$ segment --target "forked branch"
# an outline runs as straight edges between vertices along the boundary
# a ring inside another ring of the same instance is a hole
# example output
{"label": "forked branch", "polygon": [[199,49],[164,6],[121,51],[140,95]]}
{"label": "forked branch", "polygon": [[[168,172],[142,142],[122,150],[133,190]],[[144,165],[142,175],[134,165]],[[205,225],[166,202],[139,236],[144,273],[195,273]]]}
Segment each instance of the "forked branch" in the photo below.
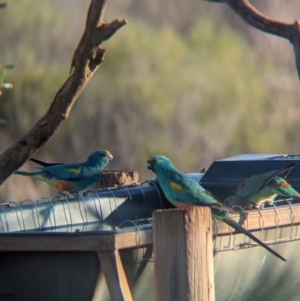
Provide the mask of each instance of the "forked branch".
{"label": "forked branch", "polygon": [[41,147],[51,138],[58,128],[69,116],[71,109],[78,97],[97,69],[103,60],[105,49],[100,47],[101,43],[109,38],[119,29],[126,24],[126,20],[116,20],[104,24],[103,19],[107,0],[91,0],[86,23],[86,28],[76,49],[73,57],[71,70],[74,70],[66,81],[57,93],[50,107],[43,117],[27,133],[12,144],[0,157],[0,185],[17,169]]}

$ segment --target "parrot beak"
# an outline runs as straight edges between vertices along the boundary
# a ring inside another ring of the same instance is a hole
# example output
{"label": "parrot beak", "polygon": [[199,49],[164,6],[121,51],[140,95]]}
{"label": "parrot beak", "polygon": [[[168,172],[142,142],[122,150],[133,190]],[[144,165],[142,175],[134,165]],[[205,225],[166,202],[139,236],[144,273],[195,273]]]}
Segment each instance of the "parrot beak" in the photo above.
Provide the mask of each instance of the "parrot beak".
{"label": "parrot beak", "polygon": [[106,156],[110,162],[111,160],[112,162],[113,158],[112,154],[108,151],[106,151]]}

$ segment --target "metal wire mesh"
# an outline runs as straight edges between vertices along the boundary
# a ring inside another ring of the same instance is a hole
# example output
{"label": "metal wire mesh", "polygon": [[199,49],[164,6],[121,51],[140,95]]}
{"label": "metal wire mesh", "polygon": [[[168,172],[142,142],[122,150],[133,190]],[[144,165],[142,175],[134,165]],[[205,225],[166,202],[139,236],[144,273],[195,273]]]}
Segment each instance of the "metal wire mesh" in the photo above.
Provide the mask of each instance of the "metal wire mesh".
{"label": "metal wire mesh", "polygon": [[44,198],[34,201],[28,199],[21,203],[11,202],[0,205],[0,233],[22,232],[35,231],[46,231],[63,232],[84,231],[114,230],[122,225],[126,222],[131,221],[131,227],[138,219],[150,218],[153,211],[167,206],[167,202],[163,203],[163,198],[160,189],[154,181],[148,182],[114,188],[108,188],[90,191],[72,197],[66,194],[60,194],[52,198]]}
{"label": "metal wire mesh", "polygon": [[[264,209],[259,208],[248,211],[241,210],[240,214],[244,216],[245,219],[243,225],[246,229],[251,230],[252,234],[256,235],[260,240],[268,244],[271,244],[296,240],[300,240],[300,234],[299,230],[300,222],[300,204],[292,199],[280,199],[274,202],[274,204]],[[238,233],[234,233],[234,230],[230,227],[215,220],[214,225],[214,248],[215,252],[227,251],[230,250],[256,246],[257,244],[253,242],[245,235]],[[235,213],[231,218],[237,219]]]}

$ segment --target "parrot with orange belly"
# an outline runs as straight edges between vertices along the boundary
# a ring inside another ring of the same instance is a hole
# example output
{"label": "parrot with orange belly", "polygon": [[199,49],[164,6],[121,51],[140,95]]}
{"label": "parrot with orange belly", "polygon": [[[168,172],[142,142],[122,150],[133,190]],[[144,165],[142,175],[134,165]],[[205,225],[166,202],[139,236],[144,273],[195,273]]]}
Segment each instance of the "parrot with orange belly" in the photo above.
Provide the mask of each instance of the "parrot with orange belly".
{"label": "parrot with orange belly", "polygon": [[293,168],[297,165],[297,163],[293,163],[288,166],[278,170],[269,171],[261,174],[254,175],[248,178],[239,184],[236,189],[235,195],[227,197],[224,202],[231,206],[239,206],[247,209],[263,207],[265,203],[272,204],[277,196],[281,196],[287,198],[294,198],[300,200],[300,195],[298,191],[291,186],[285,179]]}
{"label": "parrot with orange belly", "polygon": [[37,180],[43,181],[58,190],[58,192],[67,191],[71,193],[75,193],[89,188],[95,184],[100,178],[104,167],[114,158],[108,150],[101,150],[91,154],[85,162],[79,163],[63,164],[59,163],[55,164],[51,163],[45,163],[35,159],[31,160],[43,166],[39,171],[28,172],[24,171],[16,171],[15,174],[30,177]]}

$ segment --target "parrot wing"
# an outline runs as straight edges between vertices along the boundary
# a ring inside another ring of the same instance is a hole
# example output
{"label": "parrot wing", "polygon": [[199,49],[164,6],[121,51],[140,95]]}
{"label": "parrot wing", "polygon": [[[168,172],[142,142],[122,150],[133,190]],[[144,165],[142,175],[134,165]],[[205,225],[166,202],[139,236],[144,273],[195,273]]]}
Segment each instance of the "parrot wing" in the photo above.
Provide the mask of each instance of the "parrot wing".
{"label": "parrot wing", "polygon": [[210,192],[205,189],[199,184],[193,180],[189,178],[183,174],[177,172],[173,172],[169,174],[169,190],[172,196],[172,198],[183,204],[189,205],[208,206],[219,210],[223,210],[231,212],[235,212],[234,209],[218,201]]}
{"label": "parrot wing", "polygon": [[77,164],[67,164],[65,165],[64,164],[60,165],[46,166],[43,170],[44,172],[53,178],[67,180],[78,180],[83,178],[82,172],[83,168],[81,165]]}
{"label": "parrot wing", "polygon": [[269,183],[277,177],[281,176],[281,177],[285,178],[295,166],[299,164],[300,163],[293,163],[288,166],[278,170],[275,170],[260,174],[251,176],[238,185],[236,191],[236,195],[237,195],[242,198],[247,198],[257,193],[261,188]]}
{"label": "parrot wing", "polygon": [[277,171],[277,175],[285,179],[291,171],[295,166],[300,164],[300,163],[295,163],[297,162],[293,163],[288,166],[281,169]]}
{"label": "parrot wing", "polygon": [[229,216],[227,211],[231,212],[235,212],[233,209],[217,201],[212,194],[196,182],[190,179],[181,173],[174,172],[169,175],[170,182],[169,183],[171,192],[173,198],[182,203],[186,204],[190,204],[203,206],[207,206],[211,207],[213,216],[218,219],[224,222],[239,232],[243,233],[277,257],[286,262],[286,259],[272,249],[236,222]]}
{"label": "parrot wing", "polygon": [[262,174],[256,175],[254,175],[248,178],[238,185],[236,189],[236,195],[237,195],[242,198],[247,198],[257,193],[266,183],[270,181],[270,176],[274,175],[274,171],[270,171]]}

